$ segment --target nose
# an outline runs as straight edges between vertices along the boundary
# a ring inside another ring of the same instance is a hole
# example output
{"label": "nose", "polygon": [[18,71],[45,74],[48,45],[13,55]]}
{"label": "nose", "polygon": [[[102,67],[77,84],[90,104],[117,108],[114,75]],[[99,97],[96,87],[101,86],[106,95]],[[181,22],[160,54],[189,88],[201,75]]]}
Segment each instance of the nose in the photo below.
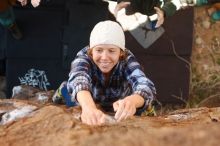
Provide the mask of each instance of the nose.
{"label": "nose", "polygon": [[107,51],[103,51],[102,55],[101,56],[102,59],[107,59],[108,57],[108,52]]}

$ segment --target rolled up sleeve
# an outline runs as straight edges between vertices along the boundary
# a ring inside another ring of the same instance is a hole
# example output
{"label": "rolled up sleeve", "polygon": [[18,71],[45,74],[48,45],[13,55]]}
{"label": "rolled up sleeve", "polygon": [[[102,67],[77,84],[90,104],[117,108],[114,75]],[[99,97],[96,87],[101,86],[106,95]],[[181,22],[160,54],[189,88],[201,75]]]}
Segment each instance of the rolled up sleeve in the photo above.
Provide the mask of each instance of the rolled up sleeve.
{"label": "rolled up sleeve", "polygon": [[128,64],[125,69],[125,74],[132,88],[132,92],[133,94],[137,94],[143,97],[145,101],[144,100],[144,105],[140,108],[137,109],[137,113],[140,113],[146,110],[149,104],[155,99],[156,95],[156,90],[154,85],[152,81],[146,77],[144,72],[143,72],[141,67],[139,63],[137,62],[135,57],[131,54],[130,58],[129,56],[127,61],[128,63]]}
{"label": "rolled up sleeve", "polygon": [[78,92],[84,90],[91,91],[91,78],[90,74],[91,70],[89,61],[87,57],[83,56],[78,56],[78,58],[77,58],[72,62],[71,66],[71,70],[69,74],[69,78],[67,83],[67,87],[68,91],[71,95],[72,97],[72,101],[77,103],[76,96]]}

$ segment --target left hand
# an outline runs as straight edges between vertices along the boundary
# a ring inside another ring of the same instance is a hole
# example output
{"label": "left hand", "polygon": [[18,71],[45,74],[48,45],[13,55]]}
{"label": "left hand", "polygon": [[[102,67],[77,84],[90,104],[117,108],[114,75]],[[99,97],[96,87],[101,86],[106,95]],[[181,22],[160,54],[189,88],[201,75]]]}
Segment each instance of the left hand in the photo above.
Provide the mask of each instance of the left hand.
{"label": "left hand", "polygon": [[164,13],[160,8],[156,7],[153,8],[155,9],[158,16],[158,19],[156,24],[155,27],[156,28],[160,27],[164,22]]}
{"label": "left hand", "polygon": [[125,8],[130,5],[130,2],[119,2],[121,3],[117,4],[114,10],[114,15],[117,20],[117,18],[118,13],[121,9]]}
{"label": "left hand", "polygon": [[114,111],[116,111],[115,115],[115,119],[118,121],[124,120],[132,116],[136,113],[136,108],[135,103],[134,103],[128,98],[123,98],[125,99],[121,99],[113,103],[113,104]]}

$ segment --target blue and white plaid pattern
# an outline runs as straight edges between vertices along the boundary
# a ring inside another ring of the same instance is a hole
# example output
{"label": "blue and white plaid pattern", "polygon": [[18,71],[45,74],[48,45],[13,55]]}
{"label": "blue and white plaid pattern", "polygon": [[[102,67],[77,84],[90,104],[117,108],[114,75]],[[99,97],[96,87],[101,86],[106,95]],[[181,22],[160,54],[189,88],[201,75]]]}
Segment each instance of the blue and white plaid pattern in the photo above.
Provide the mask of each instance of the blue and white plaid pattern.
{"label": "blue and white plaid pattern", "polygon": [[138,94],[142,96],[145,100],[145,106],[140,110],[142,111],[146,110],[147,106],[154,98],[156,91],[154,85],[145,75],[141,68],[140,64],[136,60],[135,56],[128,50],[126,59],[121,61],[114,67],[113,72],[110,78],[110,82],[107,86],[104,81],[104,77],[102,73],[87,54],[88,47],[85,47],[79,52],[74,60],[71,65],[71,70],[69,74],[69,79],[67,85],[69,91],[72,96],[72,101],[76,103],[76,94],[82,90],[86,90],[90,91],[92,95],[95,102],[108,106],[112,105],[113,102],[132,94]]}

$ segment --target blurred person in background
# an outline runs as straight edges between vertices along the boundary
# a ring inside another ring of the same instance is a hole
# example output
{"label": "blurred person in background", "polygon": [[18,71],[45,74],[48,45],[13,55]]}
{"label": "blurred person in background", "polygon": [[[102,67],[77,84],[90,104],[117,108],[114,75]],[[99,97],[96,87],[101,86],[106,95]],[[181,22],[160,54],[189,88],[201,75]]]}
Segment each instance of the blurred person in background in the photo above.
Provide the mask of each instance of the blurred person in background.
{"label": "blurred person in background", "polygon": [[[8,29],[14,39],[18,40],[22,39],[23,35],[16,22],[15,17],[13,10],[13,6],[16,4],[16,0],[1,0],[0,3],[0,23],[4,28]],[[31,3],[33,7],[37,7],[40,3],[40,0],[31,0]],[[28,0],[17,0],[22,4],[20,5],[24,6],[26,5]]]}
{"label": "blurred person in background", "polygon": [[[164,22],[165,17],[171,16],[175,14],[175,12],[181,9],[185,8],[189,6],[199,6],[212,4],[219,3],[220,1],[220,0],[117,0],[117,4],[114,11],[114,14],[116,18],[119,11],[124,8],[126,9],[126,14],[129,15],[139,12],[142,14],[146,15],[149,17],[155,14],[157,15],[156,18],[152,18],[155,20],[156,19],[157,20],[155,26],[155,28],[157,28],[161,26]],[[211,14],[213,19],[216,20],[220,19],[220,17],[219,6],[218,6],[216,11]]]}

